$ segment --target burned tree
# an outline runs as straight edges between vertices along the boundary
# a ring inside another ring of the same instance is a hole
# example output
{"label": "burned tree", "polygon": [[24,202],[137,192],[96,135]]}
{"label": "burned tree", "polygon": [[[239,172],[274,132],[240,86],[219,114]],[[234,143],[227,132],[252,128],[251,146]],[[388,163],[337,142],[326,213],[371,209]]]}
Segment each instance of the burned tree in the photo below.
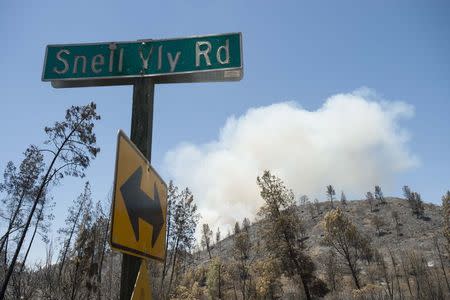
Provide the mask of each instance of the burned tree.
{"label": "burned tree", "polygon": [[[292,191],[285,187],[284,183],[280,179],[273,175],[269,171],[265,171],[262,176],[257,178],[257,183],[260,188],[260,194],[264,202],[257,215],[261,218],[261,238],[265,243],[268,253],[280,262],[282,271],[287,276],[292,278],[298,282],[299,286],[304,292],[307,299],[312,299],[311,287],[317,278],[314,276],[315,265],[306,252],[302,237],[304,233],[303,223],[295,209],[294,198]],[[275,243],[278,247],[272,247]]]}
{"label": "burned tree", "polygon": [[328,185],[326,188],[326,194],[328,198],[329,199],[331,204],[331,208],[333,208],[333,200],[336,193],[332,185]]}
{"label": "burned tree", "polygon": [[177,271],[177,266],[180,255],[189,251],[190,251],[193,246],[195,239],[194,235],[199,217],[196,204],[194,202],[194,198],[190,190],[187,188],[182,191],[173,204],[173,209],[171,222],[172,222],[171,228],[172,234],[168,237],[169,249],[171,253],[169,260],[169,264],[171,264],[171,272],[169,282],[166,291],[166,297],[170,296],[174,276]]}
{"label": "burned tree", "polygon": [[206,223],[202,225],[202,231],[201,244],[204,249],[205,247],[207,251],[210,259],[212,259],[211,254],[211,241],[212,235],[213,233],[208,224],[206,224]]}
{"label": "burned tree", "polygon": [[65,176],[84,177],[86,168],[90,165],[91,159],[94,159],[100,150],[96,145],[96,137],[93,131],[95,122],[101,118],[96,111],[96,106],[93,102],[85,106],[73,106],[66,111],[65,120],[56,123],[51,127],[45,127],[45,132],[49,138],[44,142],[48,147],[39,151],[48,153],[49,164],[44,174],[40,179],[36,192],[33,198],[30,210],[27,216],[13,256],[4,280],[0,294],[0,299],[4,299],[8,284],[16,264],[17,260],[38,205],[42,200],[47,188],[51,183],[56,184]]}
{"label": "burned tree", "polygon": [[360,289],[361,285],[359,277],[359,269],[358,264],[359,260],[363,258],[364,252],[367,252],[368,242],[357,229],[355,225],[351,221],[339,208],[338,208],[327,213],[324,218],[324,228],[325,234],[324,239],[324,243],[332,248],[345,260],[353,278],[355,284],[358,289]]}
{"label": "burned tree", "polygon": [[71,247],[73,238],[79,222],[85,210],[86,206],[90,205],[91,201],[91,194],[89,182],[86,182],[83,193],[80,194],[69,209],[69,214],[65,221],[66,227],[59,229],[58,231],[63,237],[67,237],[64,241],[62,250],[61,255],[61,259],[59,267],[58,276],[58,280],[60,279],[62,271],[63,271],[69,249]]}
{"label": "burned tree", "polygon": [[20,165],[18,171],[13,162],[8,162],[4,172],[4,181],[0,185],[0,191],[4,191],[7,196],[2,201],[5,207],[11,214],[3,216],[7,222],[7,229],[0,239],[0,254],[4,251],[5,255],[4,263],[7,264],[7,253],[8,243],[11,234],[20,230],[23,226],[24,221],[23,219],[29,205],[37,190],[36,186],[40,176],[44,169],[44,158],[41,152],[36,146],[32,145],[24,152],[24,158]]}

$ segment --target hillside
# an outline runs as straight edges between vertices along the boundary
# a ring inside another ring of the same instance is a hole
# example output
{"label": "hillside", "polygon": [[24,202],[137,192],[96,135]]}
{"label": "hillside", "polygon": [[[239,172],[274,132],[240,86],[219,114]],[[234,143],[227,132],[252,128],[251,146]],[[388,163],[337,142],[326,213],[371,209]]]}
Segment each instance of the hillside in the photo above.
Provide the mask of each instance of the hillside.
{"label": "hillside", "polygon": [[[354,260],[361,287],[357,289],[349,267],[343,257],[324,244],[324,216],[332,210],[329,202],[319,202],[293,206],[291,213],[299,217],[302,229],[299,241],[305,254],[315,266],[312,274],[316,279],[311,282],[312,299],[354,300],[415,299],[450,299],[450,266],[449,253],[442,235],[443,222],[442,207],[425,203],[423,216],[417,219],[406,200],[397,198],[386,198],[386,204],[373,205],[373,212],[366,200],[347,201],[346,205],[336,201],[333,208],[339,208],[368,242],[370,251]],[[276,243],[266,245],[262,236],[263,220],[258,220],[246,227],[242,226],[238,234],[231,234],[218,242],[210,245],[211,260],[207,250],[192,251],[186,247],[174,253],[173,243],[177,237],[172,228],[169,239],[169,248],[165,264],[152,260],[148,260],[154,299],[192,300],[197,299],[234,299],[238,300],[263,299],[307,299],[293,269],[281,271],[280,259],[269,255],[271,248],[282,247]],[[24,299],[119,299],[122,254],[105,246],[105,240],[95,238],[103,235],[96,233],[96,226],[82,231],[68,257],[64,271],[59,279],[60,262],[52,263],[55,248],[48,244],[46,263],[25,269],[18,277],[14,277],[12,294],[22,294]],[[247,249],[244,253],[236,250],[239,243]],[[435,245],[435,236],[439,238],[439,253]],[[394,211],[398,216],[398,227],[393,218]],[[6,299],[18,299],[13,295]]]}
{"label": "hillside", "polygon": [[[392,268],[388,251],[389,248],[397,260],[396,264],[400,265],[400,259],[406,259],[405,255],[409,255],[413,253],[423,255],[426,265],[431,269],[438,267],[440,263],[433,240],[435,236],[442,236],[442,207],[431,204],[424,204],[424,214],[423,218],[418,218],[411,213],[411,209],[405,199],[388,197],[385,204],[375,204],[371,213],[370,205],[364,200],[347,201],[346,206],[335,200],[334,206],[343,210],[360,232],[370,240],[372,248],[379,250],[388,265]],[[296,207],[297,213],[303,221],[305,230],[305,240],[306,250],[316,264],[318,276],[326,282],[325,259],[330,248],[322,244],[324,233],[322,223],[323,217],[331,208],[329,201],[315,204],[300,205]],[[218,257],[227,264],[232,264],[233,256],[234,235],[230,235],[211,247],[211,254],[213,258]],[[340,282],[345,283],[346,287],[334,292],[330,292],[326,297],[332,299],[345,299],[353,289],[350,275],[343,261],[339,261],[339,271],[343,275]],[[256,245],[260,242],[258,234],[259,222],[254,222],[249,229],[249,234],[252,245],[251,254],[252,260],[257,261],[263,258],[267,254]],[[204,250],[194,254],[190,263],[191,268],[207,268],[210,262],[208,251]],[[301,296],[292,281],[283,276],[282,282],[283,286],[283,299],[297,299]],[[361,263],[361,274],[364,283],[369,284],[372,280],[373,264]],[[389,294],[380,290],[376,299],[383,299]],[[372,221],[374,216],[379,218],[379,232]],[[398,213],[398,233],[393,216],[393,211]],[[386,286],[384,280],[379,280],[379,287]],[[402,288],[406,288],[406,283],[400,283]],[[414,299],[418,296],[414,294],[409,298]],[[403,298],[408,298],[408,295],[403,295]],[[448,269],[448,256],[446,261]],[[414,267],[410,263],[408,267]],[[243,298],[238,295],[239,300]]]}

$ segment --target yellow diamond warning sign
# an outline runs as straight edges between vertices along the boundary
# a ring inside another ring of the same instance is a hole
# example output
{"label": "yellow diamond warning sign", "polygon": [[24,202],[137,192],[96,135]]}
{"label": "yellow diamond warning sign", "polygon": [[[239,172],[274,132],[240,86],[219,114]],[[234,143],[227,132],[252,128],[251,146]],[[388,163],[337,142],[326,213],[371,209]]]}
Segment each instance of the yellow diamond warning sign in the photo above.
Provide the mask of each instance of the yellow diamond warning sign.
{"label": "yellow diamond warning sign", "polygon": [[164,259],[165,245],[167,197],[167,187],[165,183],[152,167],[144,156],[123,132],[119,131],[118,135],[115,176],[112,207],[111,236],[110,240],[112,248],[128,254],[145,258]]}

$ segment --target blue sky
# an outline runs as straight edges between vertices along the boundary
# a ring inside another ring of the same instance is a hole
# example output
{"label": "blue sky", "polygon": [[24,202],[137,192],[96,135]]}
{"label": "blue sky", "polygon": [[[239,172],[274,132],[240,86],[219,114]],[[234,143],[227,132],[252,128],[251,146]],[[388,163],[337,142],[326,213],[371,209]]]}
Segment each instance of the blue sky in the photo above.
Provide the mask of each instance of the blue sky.
{"label": "blue sky", "polygon": [[[165,179],[180,178],[181,183],[190,182],[179,177],[187,171],[177,172],[168,166],[169,153],[177,152],[185,143],[208,153],[211,143],[221,142],[220,133],[230,117],[245,117],[249,108],[261,108],[291,100],[295,109],[314,112],[322,110],[326,99],[337,94],[350,94],[364,86],[376,92],[376,101],[403,101],[414,113],[395,121],[392,126],[407,132],[410,138],[400,146],[419,162],[399,172],[391,172],[385,191],[386,195],[400,195],[402,185],[406,184],[418,191],[427,202],[440,203],[440,197],[450,186],[450,117],[450,5],[445,1],[297,1],[133,1],[1,1],[0,6],[0,38],[3,42],[0,52],[0,86],[2,93],[0,120],[2,143],[0,155],[0,170],[10,160],[17,161],[28,144],[44,141],[43,127],[61,118],[67,106],[95,101],[102,118],[96,129],[101,152],[87,173],[96,199],[105,199],[112,183],[117,129],[130,132],[132,86],[62,89],[53,89],[49,83],[41,82],[45,45],[54,44],[167,38],[230,32],[243,32],[244,78],[238,82],[157,85],[155,93],[155,107],[152,163]],[[56,203],[55,231],[63,222],[68,205],[82,190],[83,180],[66,180],[52,192]],[[34,248],[33,259],[43,258],[44,252]],[[362,198],[361,194],[345,191],[354,198]],[[329,162],[330,169],[335,168],[334,162]],[[276,167],[276,159],[271,163]]]}

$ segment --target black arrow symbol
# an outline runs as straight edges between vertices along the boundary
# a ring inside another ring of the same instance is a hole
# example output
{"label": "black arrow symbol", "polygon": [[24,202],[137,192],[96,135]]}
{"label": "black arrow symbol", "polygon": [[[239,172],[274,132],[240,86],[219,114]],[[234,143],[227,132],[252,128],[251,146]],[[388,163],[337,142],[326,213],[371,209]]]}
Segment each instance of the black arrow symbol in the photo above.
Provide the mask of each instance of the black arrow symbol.
{"label": "black arrow symbol", "polygon": [[136,240],[139,241],[139,226],[138,219],[140,218],[153,226],[152,243],[152,247],[153,247],[162,228],[164,223],[163,215],[159,195],[156,187],[156,183],[154,183],[154,199],[152,199],[140,188],[142,177],[142,167],[139,167],[127,180],[120,188],[134,233]]}

